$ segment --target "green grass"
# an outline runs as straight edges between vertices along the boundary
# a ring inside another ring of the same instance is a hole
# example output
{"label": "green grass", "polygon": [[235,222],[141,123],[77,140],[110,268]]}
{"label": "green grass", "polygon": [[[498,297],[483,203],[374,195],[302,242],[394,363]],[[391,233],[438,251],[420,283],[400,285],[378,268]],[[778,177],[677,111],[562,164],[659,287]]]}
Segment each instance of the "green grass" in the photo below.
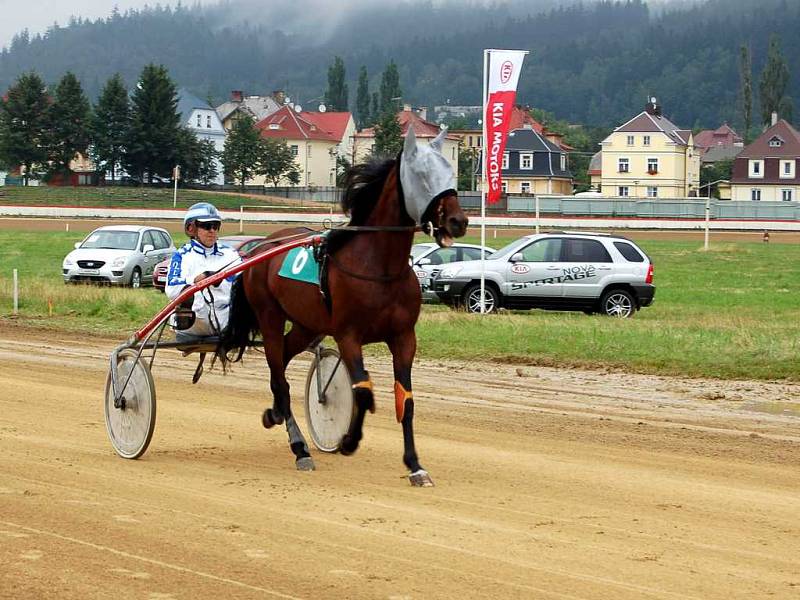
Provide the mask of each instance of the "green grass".
{"label": "green grass", "polygon": [[[648,373],[714,377],[798,380],[800,372],[800,245],[748,243],[713,244],[706,253],[697,242],[639,242],[654,260],[657,291],[654,305],[639,312],[633,319],[619,320],[576,313],[510,312],[484,317],[453,311],[441,306],[425,306],[417,328],[419,355],[428,358],[486,359],[516,363],[577,366],[604,366]],[[166,303],[163,295],[149,288],[137,290],[84,286],[64,286],[60,274],[61,259],[81,237],[80,233],[0,231],[0,322],[9,324],[12,304],[11,273],[16,267],[20,274],[20,316],[13,321],[27,325],[115,334],[122,340],[152,317]],[[383,355],[386,351],[377,347],[369,352]]]}
{"label": "green grass", "polygon": [[[173,207],[173,188],[130,187],[126,186],[112,187],[63,187],[39,186],[37,187],[4,187],[0,203],[10,205],[39,206],[61,206],[164,209]],[[178,189],[176,206],[183,209],[199,201],[213,202],[219,209],[238,210],[240,205],[280,206],[282,210],[302,210],[312,206],[329,206],[313,202],[294,200],[279,197],[202,191],[201,190]]]}

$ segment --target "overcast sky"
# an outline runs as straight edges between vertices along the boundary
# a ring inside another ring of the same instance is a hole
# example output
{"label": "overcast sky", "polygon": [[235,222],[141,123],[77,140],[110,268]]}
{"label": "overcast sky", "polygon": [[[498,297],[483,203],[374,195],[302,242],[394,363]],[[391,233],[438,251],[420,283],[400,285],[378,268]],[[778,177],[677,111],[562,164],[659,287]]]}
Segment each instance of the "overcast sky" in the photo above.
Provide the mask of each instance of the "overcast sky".
{"label": "overcast sky", "polygon": [[[62,26],[67,25],[71,16],[78,16],[92,20],[107,17],[115,5],[123,12],[131,8],[141,8],[147,5],[175,5],[176,1],[168,0],[30,0],[26,2],[18,0],[0,0],[0,47],[7,46],[15,34],[27,28],[31,34],[42,33],[55,22]],[[184,0],[184,5],[195,5],[195,0]]]}

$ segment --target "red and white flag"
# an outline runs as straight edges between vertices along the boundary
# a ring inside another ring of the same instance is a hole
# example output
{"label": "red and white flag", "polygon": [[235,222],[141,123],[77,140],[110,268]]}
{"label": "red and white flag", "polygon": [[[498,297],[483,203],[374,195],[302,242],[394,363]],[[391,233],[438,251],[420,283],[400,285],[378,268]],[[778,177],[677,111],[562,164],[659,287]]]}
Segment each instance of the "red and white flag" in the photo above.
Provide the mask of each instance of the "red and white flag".
{"label": "red and white flag", "polygon": [[484,150],[485,156],[485,176],[488,183],[487,202],[491,204],[498,202],[502,191],[502,166],[511,114],[515,100],[518,81],[526,51],[508,50],[487,50],[488,88],[484,110],[485,136]]}

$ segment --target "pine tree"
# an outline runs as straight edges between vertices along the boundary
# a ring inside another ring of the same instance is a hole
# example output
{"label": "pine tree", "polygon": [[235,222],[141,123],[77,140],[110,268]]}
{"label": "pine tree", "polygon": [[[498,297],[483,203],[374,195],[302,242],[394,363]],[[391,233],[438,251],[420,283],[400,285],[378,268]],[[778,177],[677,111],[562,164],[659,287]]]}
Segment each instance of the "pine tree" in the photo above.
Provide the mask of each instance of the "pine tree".
{"label": "pine tree", "polygon": [[48,155],[50,163],[49,169],[50,173],[62,173],[66,176],[70,171],[70,164],[78,153],[85,155],[90,141],[91,121],[91,108],[89,102],[84,93],[80,82],[73,73],[67,72],[61,79],[56,87],[51,112],[51,124],[49,134]]}
{"label": "pine tree", "polygon": [[372,92],[372,100],[371,104],[372,106],[370,114],[370,118],[367,125],[374,125],[378,119],[379,115],[380,115],[379,96],[378,92]]}
{"label": "pine tree", "polygon": [[252,118],[248,115],[241,115],[235,122],[228,134],[225,142],[221,160],[223,164],[225,175],[234,182],[238,181],[243,189],[248,180],[255,175],[259,167],[263,150],[262,138]]}
{"label": "pine tree", "polygon": [[262,141],[262,146],[259,165],[257,169],[257,174],[265,176],[276,188],[281,180],[285,179],[294,185],[300,182],[300,172],[294,156],[291,150],[285,140],[271,139],[266,139]]}
{"label": "pine tree", "polygon": [[359,129],[366,127],[370,121],[370,103],[369,82],[367,70],[366,66],[361,66],[359,73],[356,102],[356,122]]}
{"label": "pine tree", "polygon": [[772,112],[776,112],[783,118],[791,121],[792,100],[786,93],[789,80],[789,69],[781,51],[780,37],[776,34],[771,34],[770,39],[767,61],[761,76],[759,89],[763,124],[769,125]]}
{"label": "pine tree", "polygon": [[20,76],[14,85],[9,88],[6,100],[0,99],[0,161],[11,167],[22,166],[24,185],[28,185],[30,178],[40,170],[47,160],[47,148],[50,105],[50,100],[43,82],[36,73],[30,72]]}
{"label": "pine tree", "polygon": [[180,122],[180,117],[177,111],[177,93],[175,85],[170,78],[165,67],[150,64],[144,67],[132,99],[131,126],[126,137],[126,153],[124,159],[125,168],[131,175],[135,174],[141,182],[146,179],[152,183],[154,177],[170,178],[174,167],[177,163]]}
{"label": "pine tree", "polygon": [[752,68],[749,48],[743,44],[740,49],[740,75],[741,93],[742,113],[744,129],[744,137],[748,139],[752,121]]}
{"label": "pine tree", "polygon": [[110,171],[112,180],[115,179],[124,154],[126,136],[130,123],[130,108],[127,90],[120,75],[116,74],[107,81],[103,89],[96,105],[93,117],[91,156],[96,165],[99,172]]}
{"label": "pine tree", "polygon": [[392,59],[383,72],[380,87],[380,112],[383,113],[390,110],[394,112],[398,110],[399,101],[402,96],[402,92],[399,82],[399,74],[397,66]]}
{"label": "pine tree", "polygon": [[348,86],[346,82],[346,73],[343,61],[340,56],[336,56],[333,63],[328,70],[328,87],[325,96],[325,103],[329,110],[340,112],[347,111],[349,102],[348,97]]}
{"label": "pine tree", "polygon": [[374,156],[377,158],[393,158],[398,155],[401,150],[403,145],[402,130],[394,110],[386,110],[375,125],[375,147]]}

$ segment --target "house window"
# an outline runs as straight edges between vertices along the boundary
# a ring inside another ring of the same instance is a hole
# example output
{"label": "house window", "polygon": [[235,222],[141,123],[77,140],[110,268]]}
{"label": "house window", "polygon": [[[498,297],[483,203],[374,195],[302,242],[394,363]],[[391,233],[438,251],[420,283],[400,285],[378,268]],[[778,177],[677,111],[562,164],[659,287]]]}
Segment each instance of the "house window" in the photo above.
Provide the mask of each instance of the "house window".
{"label": "house window", "polygon": [[618,172],[623,173],[628,173],[629,171],[629,159],[627,158],[619,158],[618,161]]}
{"label": "house window", "polygon": [[502,163],[502,167],[501,167],[503,170],[508,169],[509,165],[509,155],[506,151],[503,155]]}
{"label": "house window", "polygon": [[632,135],[628,135],[627,138],[627,145],[630,146],[634,145],[634,136]]}
{"label": "house window", "polygon": [[751,189],[751,200],[754,201],[760,201],[761,199],[761,190],[758,188],[755,188]]}
{"label": "house window", "polygon": [[310,157],[312,156],[312,146],[308,145],[307,148],[307,156]]}
{"label": "house window", "polygon": [[658,187],[656,186],[648,186],[647,189],[647,197],[654,198],[658,197]]}
{"label": "house window", "polygon": [[793,197],[793,190],[789,189],[783,189],[781,192],[783,202],[784,201],[792,201]]}
{"label": "house window", "polygon": [[196,116],[196,125],[197,127],[201,127],[201,116],[202,115],[198,114]]}
{"label": "house window", "polygon": [[566,171],[566,155],[561,153],[560,158],[560,170],[562,171]]}
{"label": "house window", "polygon": [[454,146],[452,149],[452,159],[455,160],[456,160],[456,149]]}
{"label": "house window", "polygon": [[794,178],[795,174],[795,160],[780,160],[780,178]]}
{"label": "house window", "polygon": [[522,181],[520,184],[520,192],[523,194],[530,194],[531,189],[531,185],[530,181]]}
{"label": "house window", "polygon": [[520,162],[521,160],[520,169],[532,169],[533,163],[533,155],[529,153],[520,154]]}
{"label": "house window", "polygon": [[473,136],[469,135],[471,136],[468,136],[468,147],[473,147]]}
{"label": "house window", "polygon": [[654,174],[658,173],[658,158],[647,158],[647,168],[648,174]]}
{"label": "house window", "polygon": [[618,196],[623,197],[629,197],[629,187],[627,186],[619,186],[618,189]]}
{"label": "house window", "polygon": [[769,141],[769,146],[772,147],[779,147],[783,144],[783,140],[778,136],[773,136]]}
{"label": "house window", "polygon": [[501,183],[501,187],[502,193],[507,193],[508,185],[506,181],[502,181]]}
{"label": "house window", "polygon": [[298,145],[291,145],[290,147],[291,155],[293,156],[297,156],[298,154]]}
{"label": "house window", "polygon": [[272,130],[279,130],[280,128],[280,124],[276,123],[270,123],[269,125],[269,129]]}
{"label": "house window", "polygon": [[207,115],[206,120],[206,126],[207,128],[211,128],[212,126],[212,117],[209,115]]}
{"label": "house window", "polygon": [[479,149],[482,145],[482,136],[477,136],[476,140],[476,144]]}
{"label": "house window", "polygon": [[749,172],[748,176],[752,178],[763,178],[763,160],[749,160]]}
{"label": "house window", "polygon": [[643,138],[643,144],[644,146],[648,146],[650,145],[651,137],[648,135],[644,135]]}

